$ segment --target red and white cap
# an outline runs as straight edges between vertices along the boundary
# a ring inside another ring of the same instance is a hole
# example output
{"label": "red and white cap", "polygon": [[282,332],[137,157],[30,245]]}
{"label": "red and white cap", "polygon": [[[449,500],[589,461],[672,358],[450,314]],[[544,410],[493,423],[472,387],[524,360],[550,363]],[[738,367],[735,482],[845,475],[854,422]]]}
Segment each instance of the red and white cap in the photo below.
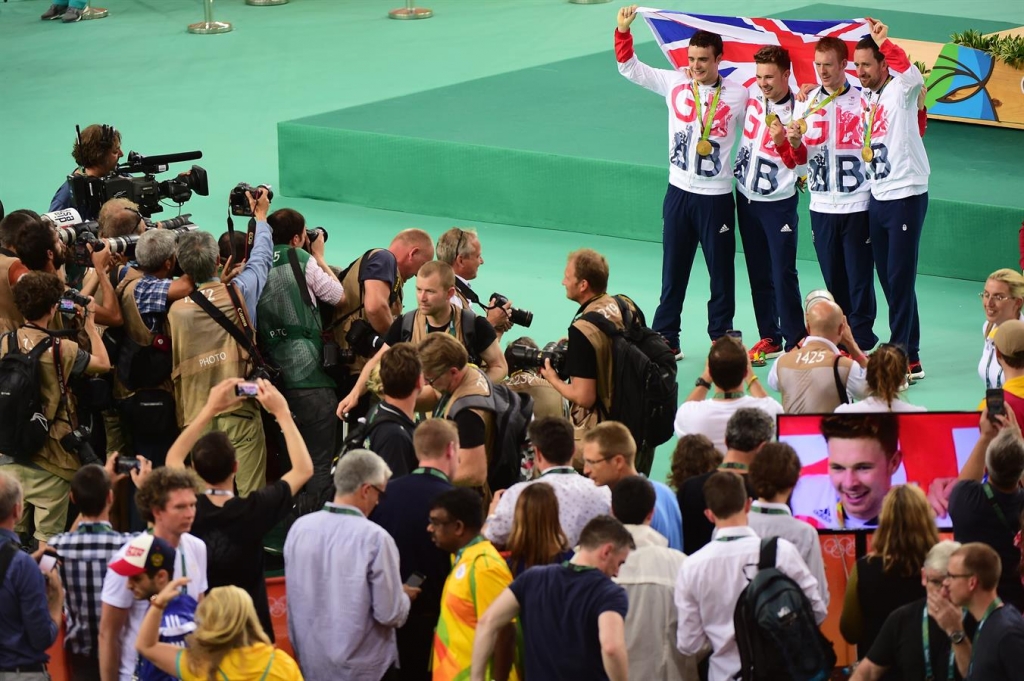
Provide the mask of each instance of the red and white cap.
{"label": "red and white cap", "polygon": [[174,547],[164,540],[147,533],[142,533],[130,541],[121,557],[111,562],[109,566],[114,572],[122,576],[129,577],[145,573],[152,575],[162,569],[166,569],[169,573],[173,573],[173,567],[176,554]]}

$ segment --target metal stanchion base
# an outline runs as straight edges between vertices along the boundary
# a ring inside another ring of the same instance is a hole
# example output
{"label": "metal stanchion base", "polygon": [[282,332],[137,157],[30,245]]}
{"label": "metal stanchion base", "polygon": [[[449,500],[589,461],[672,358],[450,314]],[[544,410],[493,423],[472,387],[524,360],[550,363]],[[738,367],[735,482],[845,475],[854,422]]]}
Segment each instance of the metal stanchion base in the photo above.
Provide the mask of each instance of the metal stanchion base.
{"label": "metal stanchion base", "polygon": [[90,20],[106,18],[109,13],[107,9],[101,8],[87,7],[83,12],[81,19],[84,20]]}
{"label": "metal stanchion base", "polygon": [[291,0],[245,0],[245,4],[253,6],[270,6],[287,4]]}
{"label": "metal stanchion base", "polygon": [[195,34],[216,34],[230,32],[233,26],[227,22],[213,21],[209,22],[203,21],[188,26],[188,32]]}
{"label": "metal stanchion base", "polygon": [[388,14],[389,18],[406,20],[425,19],[433,16],[432,10],[424,8],[414,8],[402,8],[391,10]]}

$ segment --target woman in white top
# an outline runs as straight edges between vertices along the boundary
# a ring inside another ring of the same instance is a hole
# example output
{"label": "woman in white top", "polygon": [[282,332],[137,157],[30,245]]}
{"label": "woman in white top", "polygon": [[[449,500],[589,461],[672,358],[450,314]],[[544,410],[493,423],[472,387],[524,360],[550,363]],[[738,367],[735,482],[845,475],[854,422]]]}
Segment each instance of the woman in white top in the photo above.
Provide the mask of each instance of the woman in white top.
{"label": "woman in white top", "polygon": [[987,280],[983,291],[979,295],[982,301],[986,319],[983,328],[984,347],[978,369],[979,374],[985,383],[986,389],[1002,387],[1004,381],[1003,372],[995,357],[994,336],[998,325],[1005,321],[1021,318],[1022,306],[1024,306],[1024,275],[1012,269],[1004,268],[993,272]]}
{"label": "woman in white top", "polygon": [[866,378],[871,394],[862,401],[841,405],[835,409],[835,413],[876,412],[924,412],[926,408],[910,404],[899,399],[900,390],[906,380],[907,355],[900,347],[886,343],[879,345],[869,358],[866,373]]}

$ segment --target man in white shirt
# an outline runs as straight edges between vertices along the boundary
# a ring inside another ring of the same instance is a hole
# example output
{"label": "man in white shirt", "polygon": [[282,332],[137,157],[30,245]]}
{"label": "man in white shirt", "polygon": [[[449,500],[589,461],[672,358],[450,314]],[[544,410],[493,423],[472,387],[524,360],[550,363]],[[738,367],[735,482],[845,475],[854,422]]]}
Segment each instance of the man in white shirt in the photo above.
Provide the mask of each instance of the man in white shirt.
{"label": "man in white shirt", "polygon": [[[726,426],[731,416],[739,409],[749,407],[760,409],[774,418],[778,414],[783,413],[783,405],[767,394],[754,373],[749,355],[739,340],[731,336],[724,336],[712,344],[704,371],[696,381],[694,389],[679,408],[675,420],[675,432],[678,438],[690,434],[702,434],[708,437],[721,452],[726,452],[725,440]],[[744,384],[749,393],[744,390]]]}
{"label": "man in white shirt", "polygon": [[535,451],[535,465],[540,475],[533,480],[516,484],[504,492],[498,491],[495,495],[483,533],[491,542],[500,547],[505,545],[509,537],[519,496],[528,485],[541,481],[551,485],[558,500],[560,524],[571,546],[576,546],[582,529],[592,518],[609,513],[611,495],[609,487],[595,485],[594,481],[577,473],[570,463],[575,450],[574,430],[569,420],[559,417],[546,417],[532,422],[529,427],[529,436]]}
{"label": "man in white shirt", "polygon": [[[464,309],[470,308],[472,303],[483,306],[478,294],[472,289],[471,281],[476,279],[479,269],[485,262],[482,256],[482,247],[476,230],[472,228],[453,227],[440,236],[435,247],[436,259],[450,265],[456,277],[455,292],[450,298],[450,302],[457,307]],[[500,341],[502,334],[513,326],[510,316],[511,301],[502,306],[495,306],[493,298],[488,301],[487,318],[494,328]]]}
{"label": "man in white shirt", "polygon": [[[720,472],[713,475],[705,485],[708,518],[715,523],[717,536],[715,540],[688,558],[683,564],[676,581],[675,602],[679,615],[677,647],[682,654],[694,655],[709,643],[713,651],[709,663],[708,681],[731,681],[740,670],[740,658],[735,636],[734,613],[739,596],[748,583],[759,560],[761,539],[748,525],[749,500],[742,480],[733,472]],[[817,582],[793,545],[785,539],[778,539],[776,567],[796,582],[809,600],[818,625],[826,618],[827,609],[821,597]]]}
{"label": "man in white shirt", "polygon": [[750,527],[761,537],[776,536],[787,540],[795,546],[811,572],[817,580],[822,599],[827,608],[830,598],[818,533],[810,524],[794,518],[788,504],[788,500],[800,476],[801,463],[794,449],[786,443],[773,442],[764,445],[749,466],[748,482],[753,488],[757,498],[752,502],[748,519]]}
{"label": "man in white shirt", "polygon": [[630,678],[669,681],[693,680],[697,678],[696,658],[679,654],[674,643],[665,633],[677,630],[677,613],[672,600],[675,580],[686,556],[680,551],[669,548],[667,539],[649,526],[655,509],[656,493],[650,482],[641,476],[632,476],[619,481],[612,494],[612,510],[614,517],[623,523],[632,536],[635,546],[614,580],[626,590],[630,605],[625,625]]}
{"label": "man in white shirt", "polygon": [[[136,494],[136,501],[144,520],[153,523],[152,535],[167,542],[176,549],[172,580],[186,577],[191,580],[182,590],[199,602],[207,590],[207,549],[203,541],[189,534],[196,513],[196,497],[205,487],[194,471],[187,469],[159,468],[150,472]],[[102,681],[131,681],[135,675],[138,658],[134,643],[150,602],[136,599],[129,587],[129,578],[109,568],[103,586],[99,639],[100,672]],[[132,545],[129,541],[115,554],[112,563],[124,558]]]}
{"label": "man in white shirt", "polygon": [[[799,348],[778,358],[773,364],[768,377],[768,385],[782,394],[782,404],[787,414],[818,413],[830,413],[842,404],[850,402],[852,398],[863,399],[870,393],[866,370],[868,359],[858,346],[843,312],[835,302],[820,298],[808,307],[806,314],[807,335]],[[841,342],[848,350],[852,358],[842,356],[838,346]]]}

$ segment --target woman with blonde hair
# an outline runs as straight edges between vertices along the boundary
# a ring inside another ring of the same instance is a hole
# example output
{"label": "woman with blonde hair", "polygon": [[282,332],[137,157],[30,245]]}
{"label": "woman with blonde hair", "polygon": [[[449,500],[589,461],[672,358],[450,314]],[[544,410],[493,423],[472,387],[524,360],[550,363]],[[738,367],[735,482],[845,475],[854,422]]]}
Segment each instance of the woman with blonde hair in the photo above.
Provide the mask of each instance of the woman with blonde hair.
{"label": "woman with blonde hair", "polygon": [[251,598],[247,592],[235,586],[225,586],[212,589],[201,602],[195,614],[196,630],[186,640],[185,649],[159,641],[159,628],[163,612],[169,602],[178,596],[178,589],[189,580],[182,578],[173,581],[153,598],[139,631],[136,643],[137,650],[157,667],[174,678],[186,681],[301,681],[303,677],[295,660],[285,652],[273,647],[261,626]]}
{"label": "woman with blonde hair", "polygon": [[506,544],[507,560],[514,577],[531,567],[561,562],[570,559],[573,554],[560,524],[558,500],[553,488],[546,483],[538,482],[525,487],[517,500],[509,538]]}
{"label": "woman with blonde hair", "polygon": [[1004,380],[1003,372],[995,355],[994,336],[999,324],[1009,320],[1022,319],[1022,307],[1024,307],[1024,276],[1016,270],[1004,268],[990,274],[985,284],[984,290],[978,294],[982,302],[986,320],[983,326],[984,347],[978,369],[979,374],[984,381],[987,389],[1002,387]]}
{"label": "woman with blonde hair", "polygon": [[886,343],[878,346],[870,355],[866,371],[866,378],[871,394],[863,400],[838,406],[834,413],[899,412],[920,412],[927,411],[925,407],[914,405],[899,399],[899,393],[906,388],[908,357],[901,347]]}
{"label": "woman with blonde hair", "polygon": [[928,552],[940,540],[931,507],[924,493],[913,484],[894,486],[885,496],[869,554],[857,561],[849,577],[840,622],[840,630],[845,640],[858,646],[858,659],[862,659],[870,649],[890,612],[927,595],[921,581],[921,570]]}

